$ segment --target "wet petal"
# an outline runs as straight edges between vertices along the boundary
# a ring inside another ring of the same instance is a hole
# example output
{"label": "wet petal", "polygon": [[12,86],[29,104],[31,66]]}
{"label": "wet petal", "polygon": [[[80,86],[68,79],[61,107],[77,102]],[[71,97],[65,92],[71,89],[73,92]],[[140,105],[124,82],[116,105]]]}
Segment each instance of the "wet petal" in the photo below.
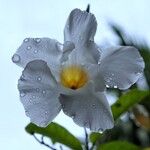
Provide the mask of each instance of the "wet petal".
{"label": "wet petal", "polygon": [[47,38],[26,38],[23,42],[21,46],[18,48],[17,52],[13,55],[12,60],[15,63],[20,66],[24,67],[31,61],[38,59],[45,61],[51,69],[52,73],[57,76],[58,75],[58,71],[60,67],[60,62],[63,60],[68,58],[68,55],[72,50],[74,48],[69,45],[64,47],[63,44],[62,44],[55,40]]}
{"label": "wet petal", "polygon": [[110,49],[106,50],[105,49],[106,53],[104,56],[102,54],[102,59],[100,65],[100,69],[101,73],[105,80],[105,82],[108,87],[112,87],[122,89],[126,89],[128,88],[138,80],[142,73],[144,68],[144,62],[137,49],[133,47],[127,46],[119,46],[121,47],[113,48],[108,48]]}
{"label": "wet petal", "polygon": [[85,11],[82,11],[78,9],[74,9],[70,14],[67,21],[64,31],[64,37],[65,41],[71,41],[75,43],[75,44],[78,43],[78,42],[83,44],[90,40],[94,41],[94,36],[97,28],[97,24],[96,19],[94,15]]}
{"label": "wet petal", "polygon": [[20,98],[23,105],[25,109],[26,113],[27,116],[30,117],[31,121],[32,122],[39,126],[43,127],[47,125],[54,119],[61,109],[61,106],[58,100],[59,92],[59,88],[55,79],[52,75],[47,63],[41,60],[36,60],[27,64],[18,83],[18,87],[20,94]]}
{"label": "wet petal", "polygon": [[70,92],[70,94],[61,94],[59,98],[62,105],[63,110],[65,114],[71,117],[74,121],[74,122],[80,126],[89,128],[94,131],[104,131],[105,129],[109,129],[113,127],[114,123],[110,107],[104,94],[105,93],[99,92],[95,93],[93,90],[91,84],[90,85],[83,89]]}
{"label": "wet petal", "polygon": [[106,88],[104,79],[102,75],[101,74],[100,69],[98,64],[87,64],[83,66],[86,68],[86,69],[90,77],[90,82],[93,82],[93,85],[95,89],[95,91],[99,91],[100,92],[101,91],[102,93],[105,89]]}
{"label": "wet petal", "polygon": [[97,26],[96,19],[93,14],[89,13],[85,11],[82,11],[78,9],[76,9],[72,11],[67,21],[64,31],[64,35],[65,41],[70,41],[74,43],[75,45],[75,49],[70,57],[71,57],[70,60],[74,62],[82,63],[89,62],[94,63],[98,63],[100,56],[99,48],[94,42],[94,37],[96,30]]}

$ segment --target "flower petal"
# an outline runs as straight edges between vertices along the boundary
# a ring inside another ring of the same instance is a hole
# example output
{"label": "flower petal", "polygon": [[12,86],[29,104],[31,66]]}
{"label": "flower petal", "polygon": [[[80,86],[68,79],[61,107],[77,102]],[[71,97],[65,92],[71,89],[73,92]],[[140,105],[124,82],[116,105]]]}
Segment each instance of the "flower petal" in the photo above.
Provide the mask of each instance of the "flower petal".
{"label": "flower petal", "polygon": [[104,94],[105,93],[99,92],[95,93],[93,88],[92,87],[90,83],[87,87],[81,90],[78,90],[70,92],[71,93],[67,95],[65,94],[61,94],[59,98],[62,105],[63,110],[65,114],[71,117],[74,121],[74,122],[80,126],[89,128],[94,131],[104,131],[105,129],[109,129],[113,127],[114,123],[110,107]]}
{"label": "flower petal", "polygon": [[101,73],[104,78],[106,85],[109,85],[107,86],[112,87],[122,89],[126,89],[128,88],[137,81],[143,71],[144,67],[144,62],[137,49],[133,47],[129,46],[119,46],[121,47],[113,48],[109,48],[106,53],[104,57],[102,54],[102,59],[100,63],[100,69]]}
{"label": "flower petal", "polygon": [[70,14],[65,27],[64,32],[64,37],[65,41],[73,41],[75,43],[81,42],[82,40],[82,44],[83,44],[90,40],[94,41],[94,36],[97,28],[97,24],[96,19],[94,15],[85,11],[82,11],[78,9],[74,9]]}
{"label": "flower petal", "polygon": [[74,43],[75,45],[75,50],[73,51],[73,55],[71,58],[71,60],[78,59],[78,62],[83,62],[83,63],[88,61],[92,63],[97,63],[99,59],[100,55],[99,48],[94,42],[94,36],[96,31],[97,25],[96,19],[94,15],[85,11],[82,11],[78,9],[76,9],[71,12],[66,24],[64,31],[64,37],[65,41],[70,41]]}
{"label": "flower petal", "polygon": [[65,51],[63,51],[63,45],[57,41],[52,39],[46,38],[26,38],[23,42],[21,46],[18,48],[17,52],[13,55],[12,60],[15,63],[20,66],[24,67],[31,61],[38,59],[45,61],[51,69],[52,73],[58,72],[57,71],[60,66],[60,62],[62,58],[63,57],[67,58],[68,54],[68,53],[65,52],[71,49],[69,48],[73,48],[68,46],[69,47],[65,48]]}
{"label": "flower petal", "polygon": [[84,66],[89,74],[90,78],[90,82],[93,82],[93,86],[95,87],[95,91],[103,92],[106,88],[104,79],[101,75],[100,69],[98,64],[88,64],[84,65]]}
{"label": "flower petal", "polygon": [[59,93],[59,88],[55,79],[52,75],[50,70],[46,63],[47,62],[45,62],[41,60],[36,60],[27,64],[19,81],[18,82],[18,88],[20,92],[20,96],[21,102],[22,102],[26,112],[26,116],[30,117],[31,121],[32,122],[39,126],[45,126],[49,123],[54,119],[61,109],[61,106],[58,99]]}

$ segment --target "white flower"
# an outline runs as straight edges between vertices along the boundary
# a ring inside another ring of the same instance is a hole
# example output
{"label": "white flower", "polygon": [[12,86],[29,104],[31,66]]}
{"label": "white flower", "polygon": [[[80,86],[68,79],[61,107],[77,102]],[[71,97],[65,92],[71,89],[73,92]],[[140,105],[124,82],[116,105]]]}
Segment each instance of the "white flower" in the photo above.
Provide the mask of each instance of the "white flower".
{"label": "white flower", "polygon": [[20,98],[26,111],[26,115],[30,117],[31,122],[44,127],[50,123],[62,109],[64,113],[71,117],[77,125],[89,128],[95,131],[109,129],[113,127],[114,123],[110,107],[104,93],[106,86],[122,89],[126,89],[128,88],[137,81],[144,68],[144,63],[137,49],[133,47],[124,47],[110,48],[105,55],[100,53],[99,48],[94,42],[94,37],[97,26],[96,19],[93,14],[75,8],[71,13],[67,21],[64,31],[64,45],[55,40],[47,38],[35,38],[37,39],[29,38],[25,39],[23,43],[19,48],[12,58],[13,62],[25,68],[20,79],[18,86],[20,93]]}

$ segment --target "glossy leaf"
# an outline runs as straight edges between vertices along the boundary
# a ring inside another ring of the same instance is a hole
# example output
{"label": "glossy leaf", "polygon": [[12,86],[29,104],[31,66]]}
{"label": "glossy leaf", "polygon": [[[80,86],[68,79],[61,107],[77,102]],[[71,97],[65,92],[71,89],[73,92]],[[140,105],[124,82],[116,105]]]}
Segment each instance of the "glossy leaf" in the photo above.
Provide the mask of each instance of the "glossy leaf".
{"label": "glossy leaf", "polygon": [[112,141],[114,142],[110,142],[105,144],[100,145],[97,150],[143,150],[141,148],[131,143],[124,141]]}
{"label": "glossy leaf", "polygon": [[45,128],[39,127],[31,123],[25,128],[28,133],[32,135],[32,134],[37,133],[50,138],[51,140],[56,142],[61,143],[75,150],[82,150],[81,144],[79,140],[67,130],[63,127],[59,125],[56,123],[52,123],[46,127]]}
{"label": "glossy leaf", "polygon": [[150,91],[143,91],[135,89],[132,90],[123,95],[113,104],[111,108],[112,108],[112,112],[115,120],[116,119],[120,117],[120,115],[121,115],[126,112],[130,108],[137,103],[138,103],[143,100],[148,99],[146,98],[150,97]]}

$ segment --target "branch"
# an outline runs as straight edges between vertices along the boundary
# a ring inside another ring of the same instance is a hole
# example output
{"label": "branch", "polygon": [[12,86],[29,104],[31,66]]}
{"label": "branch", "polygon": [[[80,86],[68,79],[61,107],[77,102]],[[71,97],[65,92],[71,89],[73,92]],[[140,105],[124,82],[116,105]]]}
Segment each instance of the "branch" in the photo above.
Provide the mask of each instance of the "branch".
{"label": "branch", "polygon": [[37,142],[51,149],[52,150],[58,150],[54,148],[44,142],[44,136],[41,137],[41,142],[35,135],[34,133],[33,136],[36,140]]}
{"label": "branch", "polygon": [[85,146],[86,150],[89,150],[88,139],[88,134],[86,128],[84,126],[85,136]]}

